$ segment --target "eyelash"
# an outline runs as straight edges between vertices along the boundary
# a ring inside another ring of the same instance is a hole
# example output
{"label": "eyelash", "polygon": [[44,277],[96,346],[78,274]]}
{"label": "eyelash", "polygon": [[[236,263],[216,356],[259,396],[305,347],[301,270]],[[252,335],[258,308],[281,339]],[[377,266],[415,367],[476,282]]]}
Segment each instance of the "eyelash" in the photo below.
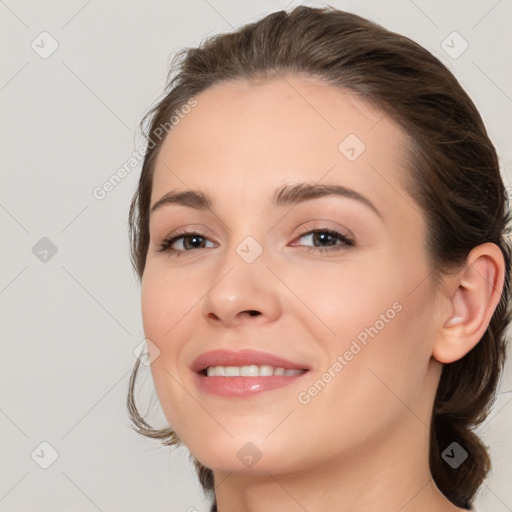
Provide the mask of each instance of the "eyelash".
{"label": "eyelash", "polygon": [[[307,235],[323,233],[333,236],[339,239],[342,243],[341,245],[337,245],[325,248],[312,246],[305,248],[309,252],[318,252],[322,253],[339,251],[348,248],[357,246],[354,241],[341,233],[335,230],[328,228],[317,228],[301,233],[298,237],[299,240]],[[157,251],[160,252],[164,252],[175,253],[178,257],[180,253],[186,252],[190,252],[190,250],[181,250],[171,249],[172,244],[180,239],[188,237],[198,237],[209,240],[208,238],[198,232],[184,231],[183,232],[179,232],[164,240]]]}

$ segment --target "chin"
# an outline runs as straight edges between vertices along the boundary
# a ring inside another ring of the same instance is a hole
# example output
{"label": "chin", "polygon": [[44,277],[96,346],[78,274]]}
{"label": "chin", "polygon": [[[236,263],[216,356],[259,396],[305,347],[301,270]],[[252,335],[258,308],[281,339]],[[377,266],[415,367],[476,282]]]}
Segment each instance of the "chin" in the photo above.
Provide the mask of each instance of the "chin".
{"label": "chin", "polygon": [[[293,452],[293,446],[287,447],[285,443],[276,439],[277,445],[270,443],[268,439],[249,434],[231,437],[226,434],[219,438],[213,438],[205,433],[201,443],[186,444],[191,454],[205,466],[215,471],[260,474],[278,471],[286,471],[297,465],[287,453]],[[290,465],[288,469],[283,465]]]}

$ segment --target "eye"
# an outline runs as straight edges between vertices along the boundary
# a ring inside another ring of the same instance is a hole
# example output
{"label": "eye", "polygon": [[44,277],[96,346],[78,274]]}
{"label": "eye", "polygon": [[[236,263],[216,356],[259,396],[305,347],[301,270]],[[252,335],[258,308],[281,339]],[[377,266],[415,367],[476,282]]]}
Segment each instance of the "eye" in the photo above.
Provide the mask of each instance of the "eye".
{"label": "eye", "polygon": [[[329,252],[342,250],[348,247],[355,247],[355,242],[345,235],[335,230],[328,228],[319,228],[314,230],[306,231],[299,236],[298,240],[304,239],[308,239],[314,244],[316,243],[325,244],[325,247],[315,245],[305,248],[309,252],[313,251],[318,252]],[[161,244],[157,252],[166,252],[175,253],[178,257],[180,252],[190,252],[190,250],[207,248],[205,244],[209,243],[216,244],[200,233],[186,231],[184,232],[176,233],[164,240]],[[295,244],[294,242],[293,246],[303,244]]]}
{"label": "eye", "polygon": [[313,245],[314,246],[307,247],[308,252],[314,251],[315,252],[329,252],[342,250],[348,247],[354,247],[356,244],[352,239],[337,231],[329,228],[319,228],[305,232],[299,236],[298,240],[304,239],[308,239],[315,244],[315,243],[326,244],[326,247]]}
{"label": "eye", "polygon": [[[181,233],[177,233],[165,239],[161,244],[157,252],[163,252],[165,251],[179,254],[181,252],[187,252],[191,249],[198,249],[205,248],[204,243],[210,240],[200,233],[196,232],[183,232]],[[175,244],[179,246],[178,248],[172,248]]]}

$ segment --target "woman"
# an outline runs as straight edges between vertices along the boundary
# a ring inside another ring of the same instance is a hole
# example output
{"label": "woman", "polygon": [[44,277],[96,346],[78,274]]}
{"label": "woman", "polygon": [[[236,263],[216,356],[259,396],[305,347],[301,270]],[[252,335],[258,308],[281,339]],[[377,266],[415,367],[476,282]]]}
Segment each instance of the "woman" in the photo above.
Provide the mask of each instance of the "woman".
{"label": "woman", "polygon": [[148,149],[130,212],[132,262],[142,282],[142,316],[156,392],[170,427],[157,431],[138,413],[133,395],[139,360],[130,380],[128,406],[136,431],[170,445],[184,443],[191,453],[203,488],[214,493],[212,509],[223,512],[248,510],[447,511],[468,510],[491,465],[485,446],[471,430],[487,416],[504,362],[510,290],[509,210],[496,153],[474,104],[444,65],[419,45],[358,16],[330,8],[318,9],[301,6],[290,12],[278,11],[233,33],[215,36],[177,56],[167,94],[150,113]]}

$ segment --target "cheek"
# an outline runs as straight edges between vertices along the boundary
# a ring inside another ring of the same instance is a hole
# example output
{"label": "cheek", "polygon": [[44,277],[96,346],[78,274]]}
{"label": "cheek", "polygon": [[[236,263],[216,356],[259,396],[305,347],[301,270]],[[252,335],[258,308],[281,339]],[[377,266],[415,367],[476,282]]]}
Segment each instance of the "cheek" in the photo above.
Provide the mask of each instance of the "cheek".
{"label": "cheek", "polygon": [[144,273],[141,288],[141,307],[142,319],[145,336],[153,341],[163,353],[169,345],[176,347],[177,338],[176,333],[186,325],[186,316],[193,313],[194,306],[197,307],[201,292],[200,287],[195,286],[196,282],[187,276],[174,273],[165,272],[156,265],[148,265]]}
{"label": "cheek", "polygon": [[325,271],[314,271],[306,273],[307,278],[295,276],[294,291],[309,309],[307,316],[309,323],[316,326],[316,339],[321,335],[325,342],[342,349],[345,344],[360,334],[363,339],[365,330],[377,322],[381,325],[380,316],[391,308],[390,315],[394,316],[393,304],[399,296],[399,288],[396,281],[390,278],[386,283],[383,276],[375,271],[375,264],[366,265],[362,262],[351,262],[351,263],[326,266]]}
{"label": "cheek", "polygon": [[[416,279],[410,281],[406,279],[395,284],[392,279],[383,285],[384,293],[369,293],[369,299],[359,312],[355,309],[352,316],[358,320],[353,326],[350,341],[341,340],[348,356],[352,357],[343,376],[345,382],[340,381],[344,392],[351,388],[354,397],[360,396],[350,405],[355,408],[362,408],[361,413],[366,420],[366,413],[372,410],[379,411],[383,422],[396,420],[417,407],[424,407],[425,384],[430,367],[432,340],[433,333],[429,320],[431,316],[430,299],[430,291],[426,285],[420,285],[411,292]],[[425,411],[417,410],[417,414],[423,418]],[[350,352],[358,352],[353,357]]]}
{"label": "cheek", "polygon": [[161,351],[164,348],[162,342],[166,332],[172,325],[172,319],[171,317],[173,309],[169,307],[172,297],[170,296],[169,289],[163,282],[159,282],[156,275],[146,270],[142,281],[141,292],[141,308],[143,328],[145,336],[158,346]]}
{"label": "cheek", "polygon": [[144,336],[158,347],[158,354],[152,361],[150,367],[155,390],[164,414],[171,425],[176,423],[175,411],[183,410],[183,406],[178,398],[180,394],[180,386],[175,376],[178,360],[186,338],[183,334],[183,328],[187,325],[186,316],[193,312],[193,304],[197,302],[197,296],[193,292],[192,287],[179,282],[174,276],[172,280],[154,265],[146,265],[141,286],[141,307]]}
{"label": "cheek", "polygon": [[430,315],[431,291],[425,279],[423,283],[424,269],[419,265],[398,265],[382,260],[378,266],[373,263],[336,269],[321,279],[317,275],[297,287],[303,297],[307,297],[307,304],[315,314],[316,336],[329,358],[321,360],[324,367],[318,371],[326,370],[342,356],[344,368],[337,381],[344,390],[349,389],[355,394],[373,389],[375,396],[389,392],[376,375],[403,396],[413,400],[427,371],[431,353],[432,328],[429,321]]}
{"label": "cheek", "polygon": [[419,300],[401,297],[399,301],[391,302],[395,297],[392,292],[387,298],[383,296],[380,301],[367,302],[364,307],[346,303],[347,311],[339,315],[337,335],[324,345],[329,355],[329,363],[320,369],[316,377],[297,399],[299,404],[297,421],[306,424],[312,433],[320,431],[327,437],[335,438],[338,447],[362,444],[370,437],[388,434],[400,424],[409,420],[412,413],[424,419],[429,405],[422,399],[429,360],[428,345],[425,341],[424,320]]}
{"label": "cheek", "polygon": [[171,400],[173,395],[181,393],[180,385],[171,375],[182,375],[185,371],[184,364],[186,352],[189,348],[190,342],[198,337],[199,320],[204,296],[208,290],[208,286],[196,270],[184,268],[172,272],[165,268],[165,263],[148,260],[141,284],[141,311],[144,336],[157,346],[159,351],[159,356],[152,361],[151,368],[157,391],[159,395],[165,394],[167,398],[160,401],[164,407]]}

